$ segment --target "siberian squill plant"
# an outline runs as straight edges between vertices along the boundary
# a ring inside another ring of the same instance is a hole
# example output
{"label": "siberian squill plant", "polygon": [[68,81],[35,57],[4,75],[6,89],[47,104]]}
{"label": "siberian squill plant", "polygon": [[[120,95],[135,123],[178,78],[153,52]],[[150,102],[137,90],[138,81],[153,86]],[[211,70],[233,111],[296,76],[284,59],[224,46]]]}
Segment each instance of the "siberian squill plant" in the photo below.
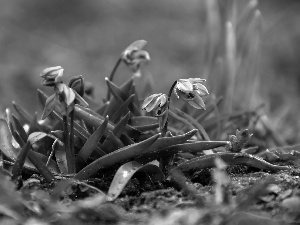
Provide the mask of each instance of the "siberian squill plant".
{"label": "siberian squill plant", "polygon": [[[156,188],[155,184],[156,180],[165,188],[176,181],[179,187],[197,199],[199,208],[207,205],[198,195],[197,191],[186,184],[187,179],[184,173],[190,173],[215,166],[214,162],[216,158],[220,158],[229,165],[246,165],[269,171],[288,170],[287,166],[274,165],[262,159],[246,153],[240,153],[250,137],[249,132],[241,131],[230,141],[211,141],[209,136],[213,135],[218,127],[219,120],[217,110],[217,103],[207,102],[207,106],[207,110],[190,115],[176,108],[177,115],[170,106],[171,97],[173,92],[178,99],[186,102],[194,108],[204,110],[206,106],[203,100],[209,93],[204,84],[206,79],[199,78],[177,79],[172,85],[168,94],[154,94],[146,98],[141,106],[135,88],[135,75],[118,87],[109,77],[105,79],[111,97],[101,105],[96,100],[86,96],[84,79],[82,75],[73,77],[66,86],[63,82],[63,68],[59,66],[45,69],[41,74],[44,86],[53,87],[54,93],[49,97],[39,89],[38,94],[40,104],[44,109],[42,119],[49,117],[50,124],[46,121],[38,124],[37,118],[27,113],[25,109],[14,103],[14,109],[18,113],[19,118],[7,110],[7,120],[0,118],[0,151],[5,156],[1,162],[7,166],[1,170],[17,184],[17,188],[21,188],[23,184],[23,174],[40,174],[44,181],[54,188],[49,196],[47,192],[35,203],[44,209],[37,212],[32,208],[28,209],[40,215],[51,214],[51,221],[61,219],[55,210],[61,209],[58,203],[62,193],[74,184],[84,186],[83,190],[90,189],[99,194],[103,202],[112,202],[120,196],[125,186],[137,172],[148,173],[144,178],[148,180],[152,191]],[[141,40],[133,43],[122,53],[120,59],[131,68],[133,73],[137,72],[146,59],[150,59],[149,54],[142,50],[146,42]],[[101,190],[86,183],[89,178],[100,178],[105,183],[110,181],[110,186]],[[168,124],[168,117],[176,118],[185,125],[178,128],[176,122]],[[151,114],[147,116],[143,115],[142,108]],[[220,182],[219,192],[226,191]],[[236,115],[229,125],[237,123]],[[11,144],[14,139],[20,146]],[[221,195],[221,200],[228,195]],[[92,103],[88,105],[84,99]],[[25,131],[24,124],[29,127]],[[158,165],[152,161],[159,161]],[[6,171],[6,167],[13,169]],[[209,150],[209,154],[204,151]]]}
{"label": "siberian squill plant", "polygon": [[[141,75],[141,66],[149,61],[150,61],[150,56],[148,52],[144,50],[143,50],[147,43],[147,41],[143,40],[137,40],[129,45],[121,54],[114,67],[109,77],[109,81],[113,81],[116,71],[122,61],[132,71],[134,77],[140,77]],[[106,100],[108,101],[110,97],[110,93],[108,89],[107,97]]]}
{"label": "siberian squill plant", "polygon": [[163,136],[166,134],[168,125],[168,114],[170,103],[171,95],[173,90],[178,99],[188,102],[191,106],[197,109],[201,109],[205,110],[205,104],[202,98],[203,96],[207,96],[209,94],[207,88],[202,84],[207,80],[199,78],[189,78],[187,79],[179,79],[174,82],[169,91],[168,95],[160,93],[161,94],[154,94],[150,96],[145,99],[142,105],[142,109],[145,109],[148,113],[152,111],[154,112],[154,114],[158,119],[159,126]]}
{"label": "siberian squill plant", "polygon": [[[88,107],[88,103],[71,87],[77,88],[82,95],[83,93],[84,85],[82,76],[79,76],[72,79],[69,84],[70,87],[63,83],[62,77],[64,69],[60,65],[55,67],[50,67],[43,70],[40,76],[45,80],[41,84],[45,86],[53,87],[55,93],[49,97],[46,101],[45,107],[43,112],[42,119],[44,119],[57,107],[59,108],[63,116],[64,139],[65,143],[65,150],[67,157],[68,169],[68,173],[75,173],[76,171],[75,163],[74,140],[73,126],[74,116],[74,110],[75,102],[83,106],[84,107]],[[68,122],[68,117],[71,119]],[[68,127],[70,122],[70,128]]]}

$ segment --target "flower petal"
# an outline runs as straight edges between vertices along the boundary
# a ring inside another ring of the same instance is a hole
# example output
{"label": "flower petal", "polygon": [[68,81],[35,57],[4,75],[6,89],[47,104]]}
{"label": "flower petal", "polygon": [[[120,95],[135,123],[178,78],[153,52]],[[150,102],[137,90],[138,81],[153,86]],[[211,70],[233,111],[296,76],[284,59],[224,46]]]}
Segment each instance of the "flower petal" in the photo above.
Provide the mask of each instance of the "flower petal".
{"label": "flower petal", "polygon": [[74,102],[76,94],[75,96],[75,93],[72,88],[70,88],[65,85],[62,87],[64,87],[63,91],[62,95],[63,93],[65,104],[66,102],[67,106],[69,106]]}
{"label": "flower petal", "polygon": [[57,66],[55,67],[50,67],[43,70],[40,75],[41,77],[46,79],[49,78],[53,78],[53,79],[59,74],[63,72],[63,68],[61,66]]}
{"label": "flower petal", "polygon": [[159,96],[160,102],[160,107],[162,107],[166,104],[167,100],[167,96],[165,94],[161,94],[160,98]]}
{"label": "flower petal", "polygon": [[126,48],[124,52],[126,51],[139,50],[143,49],[146,45],[147,43],[147,41],[143,40],[138,40],[132,43]]}
{"label": "flower petal", "polygon": [[176,88],[177,88],[183,92],[192,92],[193,90],[193,86],[191,82],[187,79],[180,79],[177,81]]}
{"label": "flower petal", "polygon": [[195,83],[202,83],[206,81],[206,79],[198,78],[188,78],[189,81],[194,84]]}
{"label": "flower petal", "polygon": [[176,87],[174,90],[178,98],[184,101],[193,101],[195,97],[193,93],[192,92],[188,92],[186,93],[178,89],[176,91]]}
{"label": "flower petal", "polygon": [[197,94],[195,94],[195,99],[193,101],[189,101],[188,103],[195,108],[200,109],[204,109],[204,110],[206,109],[205,106],[203,99]]}
{"label": "flower petal", "polygon": [[159,93],[161,94],[154,94],[152,95],[147,97],[144,101],[142,105],[142,109],[144,109],[149,105],[151,101],[154,101],[152,100],[163,93]]}
{"label": "flower petal", "polygon": [[148,113],[149,112],[158,107],[159,107],[160,101],[160,100],[157,96],[154,100],[153,98],[153,101],[145,107],[145,109]]}
{"label": "flower petal", "polygon": [[193,90],[197,90],[198,94],[201,96],[207,96],[209,94],[207,88],[203,85],[199,83],[195,84],[195,89]]}

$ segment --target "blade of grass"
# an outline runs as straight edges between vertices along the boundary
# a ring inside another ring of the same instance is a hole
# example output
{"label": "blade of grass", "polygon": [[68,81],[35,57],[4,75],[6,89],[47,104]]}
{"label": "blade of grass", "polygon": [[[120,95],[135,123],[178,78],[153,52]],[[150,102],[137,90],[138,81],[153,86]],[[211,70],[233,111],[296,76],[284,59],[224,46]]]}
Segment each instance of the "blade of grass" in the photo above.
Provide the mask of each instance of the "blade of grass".
{"label": "blade of grass", "polygon": [[197,128],[201,136],[204,141],[210,141],[210,139],[204,128],[202,127],[200,123],[189,115],[177,108],[174,109],[181,115],[179,116],[181,116],[187,120],[193,125],[194,125],[196,129]]}
{"label": "blade of grass", "polygon": [[[169,110],[169,115],[173,118],[183,123],[189,130],[193,130],[194,128],[194,127],[190,122],[183,118],[179,116],[175,113],[173,111]],[[199,133],[196,134],[196,135],[198,139],[201,139],[201,137]]]}

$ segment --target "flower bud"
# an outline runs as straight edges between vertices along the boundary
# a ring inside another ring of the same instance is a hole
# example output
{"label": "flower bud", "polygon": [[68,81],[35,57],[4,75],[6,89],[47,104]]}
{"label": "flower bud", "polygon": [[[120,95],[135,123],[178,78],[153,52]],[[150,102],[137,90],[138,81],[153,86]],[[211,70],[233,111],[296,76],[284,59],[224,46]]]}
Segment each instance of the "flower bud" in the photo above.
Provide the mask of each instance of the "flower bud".
{"label": "flower bud", "polygon": [[84,95],[85,89],[85,83],[82,75],[77,75],[79,76],[74,76],[69,82],[68,86],[74,90],[82,97]]}
{"label": "flower bud", "polygon": [[167,97],[165,94],[159,93],[161,94],[154,94],[150,96],[145,99],[142,105],[142,109],[144,109],[148,112],[155,111],[156,116],[160,116],[161,115],[165,112],[167,104]]}
{"label": "flower bud", "polygon": [[124,63],[130,68],[136,77],[140,77],[141,75],[140,69],[141,65],[147,63],[149,60],[150,62],[150,56],[148,52],[143,50],[143,49],[147,42],[143,40],[138,40],[127,47],[121,55],[121,58]]}
{"label": "flower bud", "polygon": [[40,75],[45,80],[42,83],[42,85],[47,86],[54,86],[58,83],[62,83],[62,78],[64,69],[60,66],[55,66],[57,67],[51,67],[44,69]]}
{"label": "flower bud", "polygon": [[174,91],[177,97],[178,98],[188,102],[189,104],[195,108],[200,109],[205,109],[205,105],[202,96],[206,96],[209,94],[208,91],[204,85],[202,84],[205,80],[206,79],[196,78],[190,78],[188,79],[179,79],[174,89]]}

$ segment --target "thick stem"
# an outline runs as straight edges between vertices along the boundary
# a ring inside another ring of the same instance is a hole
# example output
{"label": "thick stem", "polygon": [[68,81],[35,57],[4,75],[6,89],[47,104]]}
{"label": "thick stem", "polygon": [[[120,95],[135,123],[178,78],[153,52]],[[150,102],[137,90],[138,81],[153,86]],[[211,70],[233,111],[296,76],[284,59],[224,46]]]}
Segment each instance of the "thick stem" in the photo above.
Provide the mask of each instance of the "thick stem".
{"label": "thick stem", "polygon": [[[166,102],[167,106],[167,117],[168,115],[168,113],[170,102],[171,97],[173,90],[175,87],[177,83],[177,79],[172,85],[169,91],[168,95],[167,104]],[[163,137],[167,136],[166,135],[168,124],[168,118],[167,118],[166,122],[162,130],[161,131],[161,136]]]}
{"label": "thick stem", "polygon": [[[120,56],[113,69],[109,77],[109,81],[113,81],[114,76],[117,69],[122,61],[122,60],[121,56]],[[110,91],[108,88],[106,99],[106,101],[109,101],[110,97]]]}
{"label": "thick stem", "polygon": [[64,138],[64,142],[66,155],[67,161],[68,172],[69,174],[74,173],[76,172],[75,167],[75,158],[74,153],[70,147],[70,138],[68,128],[68,120],[67,115],[63,115],[63,120]]}
{"label": "thick stem", "polygon": [[74,166],[75,174],[76,172],[76,166],[75,155],[74,140],[74,111],[73,109],[70,113],[70,127],[69,142],[70,149],[72,153]]}
{"label": "thick stem", "polygon": [[[175,87],[177,83],[177,79],[172,85],[170,89],[168,94],[167,105],[166,114],[167,118],[164,126],[162,130],[161,131],[161,136],[164,137],[165,137],[167,133],[168,121],[169,108],[170,102],[171,97],[173,90]],[[166,157],[160,157],[160,162],[159,160],[160,169],[164,172],[162,173],[167,174],[172,161],[173,156],[170,156]]]}

